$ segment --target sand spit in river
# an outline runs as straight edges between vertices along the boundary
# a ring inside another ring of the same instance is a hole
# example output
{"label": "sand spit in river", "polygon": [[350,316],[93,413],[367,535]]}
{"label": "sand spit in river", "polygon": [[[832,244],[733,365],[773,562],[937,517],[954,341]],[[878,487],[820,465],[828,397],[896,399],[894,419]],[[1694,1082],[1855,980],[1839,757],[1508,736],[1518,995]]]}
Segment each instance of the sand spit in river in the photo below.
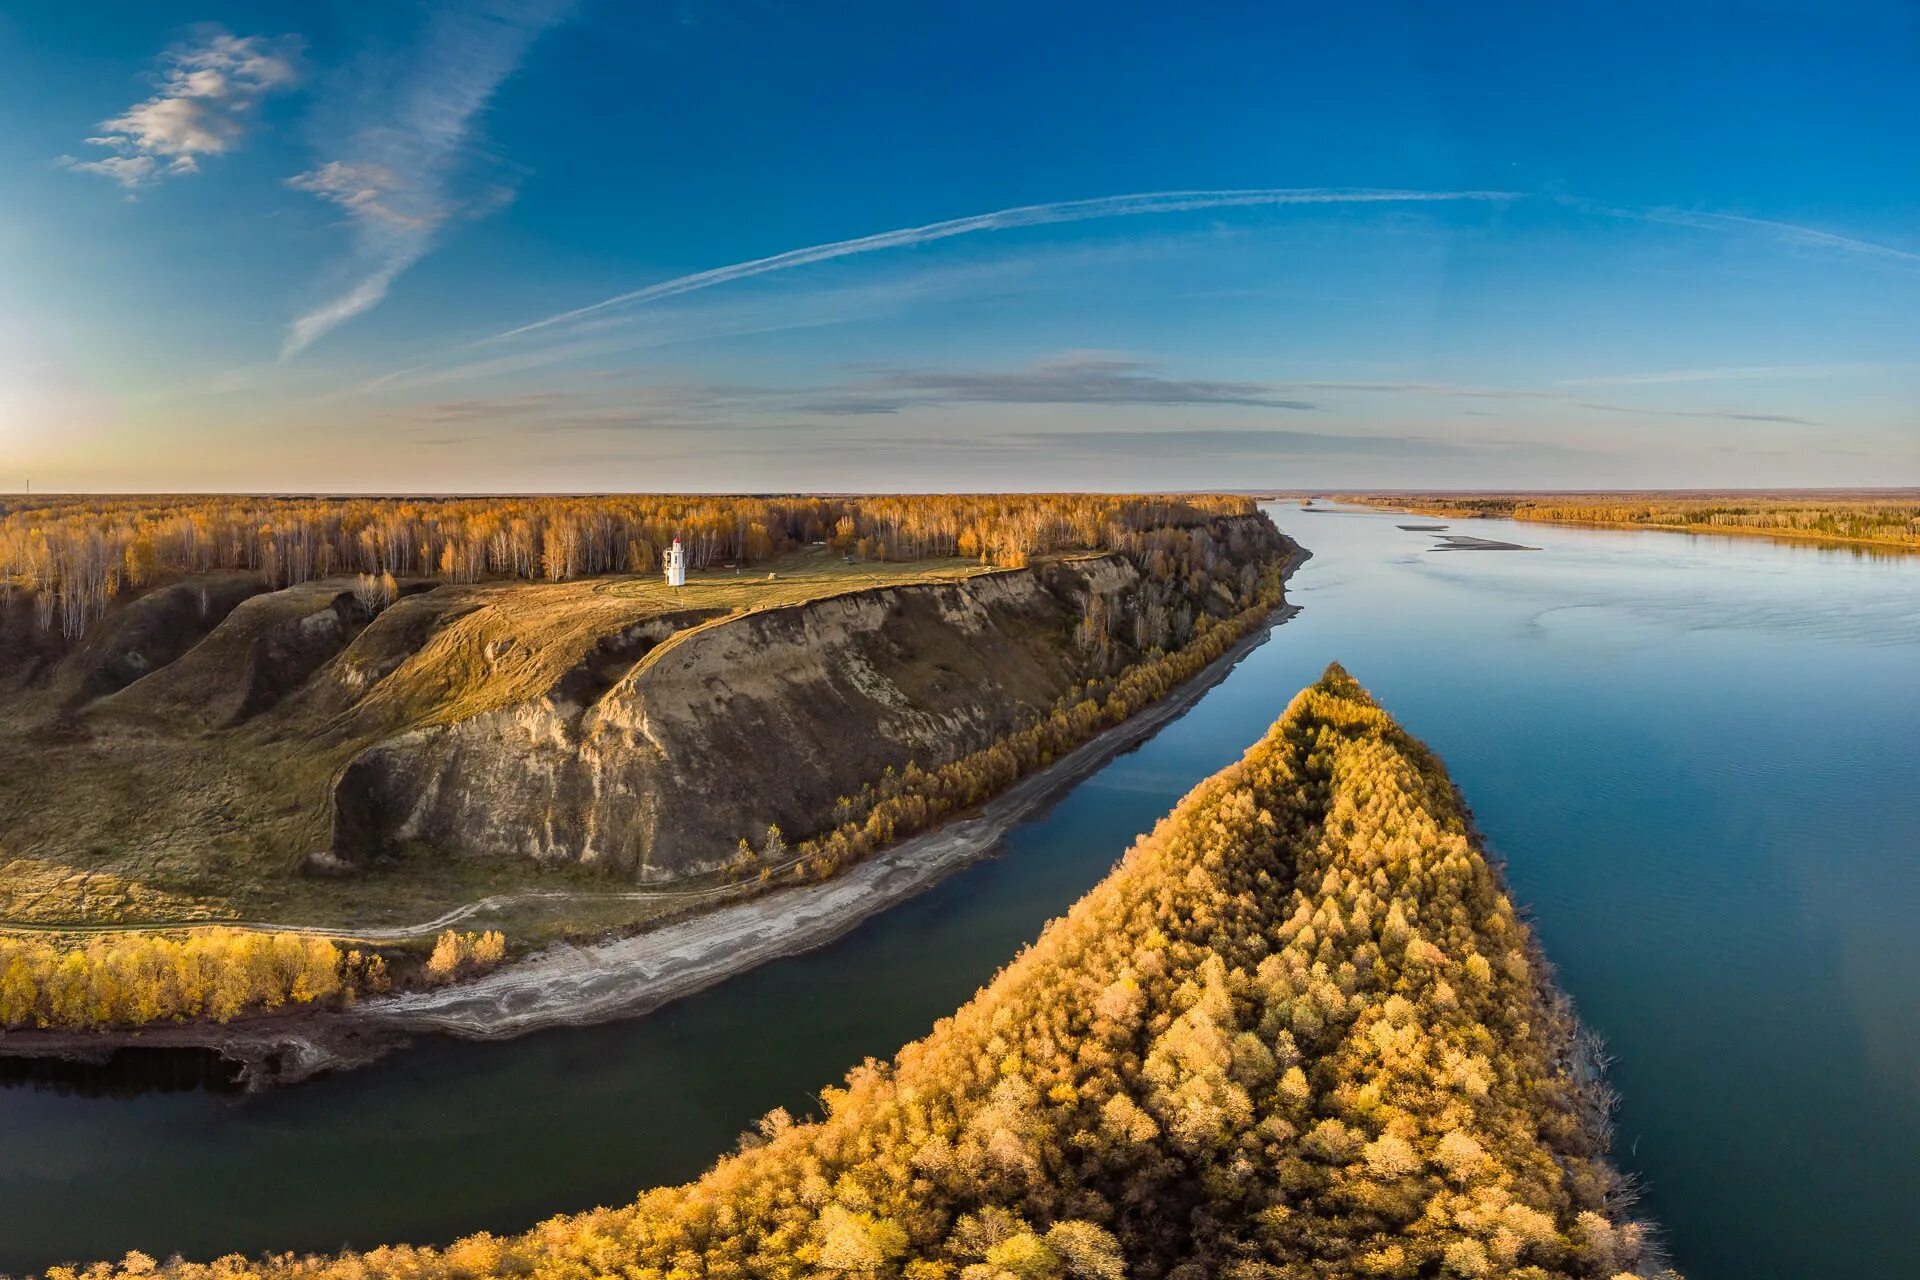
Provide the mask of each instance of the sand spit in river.
{"label": "sand spit in river", "polygon": [[1443,535],[1439,544],[1428,549],[1435,551],[1457,550],[1470,551],[1533,551],[1541,549],[1510,542],[1482,538],[1465,535],[1449,535]]}

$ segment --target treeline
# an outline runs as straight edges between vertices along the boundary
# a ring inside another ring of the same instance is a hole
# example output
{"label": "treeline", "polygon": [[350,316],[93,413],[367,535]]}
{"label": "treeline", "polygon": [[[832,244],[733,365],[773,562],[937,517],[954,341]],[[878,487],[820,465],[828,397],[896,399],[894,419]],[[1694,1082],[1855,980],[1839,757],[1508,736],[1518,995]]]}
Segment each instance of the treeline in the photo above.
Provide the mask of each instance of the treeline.
{"label": "treeline", "polygon": [[[144,933],[105,933],[77,945],[0,937],[0,1028],[79,1029],[126,1028],[167,1021],[222,1021],[296,1005],[335,1004],[389,991],[393,983],[384,957],[376,952],[344,947],[324,937],[217,927],[174,936]],[[432,986],[479,975],[503,963],[508,951],[503,933],[447,930],[440,934],[416,977]]]}
{"label": "treeline", "polygon": [[556,1218],[521,1236],[477,1235],[443,1248],[386,1247],[359,1254],[188,1263],[131,1255],[120,1264],[50,1271],[50,1280],[476,1280],[487,1277],[780,1280],[841,1276],[928,1280],[1343,1280],[1365,1276],[1599,1280],[1652,1273],[1643,1228],[1625,1218],[1591,1103],[1570,1066],[1571,1020],[1548,986],[1524,925],[1476,846],[1443,769],[1335,667],[1237,764],[1194,790],[1111,874],[961,1010],[887,1063],[868,1061],[821,1095],[824,1118],[805,1124],[776,1109],[705,1177],[618,1208]]}
{"label": "treeline", "polygon": [[276,587],[347,573],[468,583],[491,577],[558,580],[615,572],[656,573],[666,546],[678,536],[694,569],[724,564],[751,565],[816,542],[864,559],[907,560],[958,556],[1016,568],[1035,556],[1070,548],[1123,550],[1147,530],[1187,528],[1221,515],[1251,513],[1252,500],[1239,496],[1038,494],[832,497],[683,497],[652,495],[469,498],[63,497],[0,500],[0,588],[33,591],[40,625],[77,637],[120,591],[168,575],[233,571],[258,574]]}
{"label": "treeline", "polygon": [[380,955],[344,948],[327,939],[293,933],[268,933],[219,928],[175,936],[126,933],[104,935],[78,946],[65,947],[42,941],[0,938],[0,1027],[80,1029],[133,1026],[164,1021],[202,1019],[225,1022],[241,1015],[296,1005],[336,1002],[388,989],[386,966]]}
{"label": "treeline", "polygon": [[1882,497],[1794,494],[1693,496],[1669,493],[1623,493],[1619,494],[1469,494],[1343,495],[1339,500],[1414,510],[1428,516],[1465,518],[1488,516],[1530,521],[1691,532],[1763,535],[1832,543],[1920,549],[1920,500],[1895,501]]}

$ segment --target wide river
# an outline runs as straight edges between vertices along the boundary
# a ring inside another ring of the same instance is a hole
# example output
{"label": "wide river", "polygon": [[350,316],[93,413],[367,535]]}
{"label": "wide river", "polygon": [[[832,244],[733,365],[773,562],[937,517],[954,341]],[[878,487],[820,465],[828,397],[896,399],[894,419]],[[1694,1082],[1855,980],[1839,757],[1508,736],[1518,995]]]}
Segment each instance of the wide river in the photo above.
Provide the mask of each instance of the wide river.
{"label": "wide river", "polygon": [[1920,556],[1888,559],[1772,542],[1475,522],[1455,528],[1544,548],[1534,552],[1438,551],[1390,515],[1273,509],[1277,521],[1315,553],[1291,591],[1303,609],[1187,714],[1012,834],[1004,851],[823,950],[771,965],[638,1021],[488,1045],[429,1043],[366,1070],[252,1098],[140,1069],[0,1081],[0,1273],[140,1249],[159,1255],[439,1241],[472,1229],[515,1230],[553,1213],[630,1199],[639,1187],[693,1177],[771,1106],[806,1111],[818,1086],[928,1030],[1081,893],[1192,784],[1235,758],[1330,660],[1338,659],[1447,760],[1587,1021],[1609,1041],[1621,1094],[1617,1150],[1690,1280],[1912,1280],[1920,1271]]}

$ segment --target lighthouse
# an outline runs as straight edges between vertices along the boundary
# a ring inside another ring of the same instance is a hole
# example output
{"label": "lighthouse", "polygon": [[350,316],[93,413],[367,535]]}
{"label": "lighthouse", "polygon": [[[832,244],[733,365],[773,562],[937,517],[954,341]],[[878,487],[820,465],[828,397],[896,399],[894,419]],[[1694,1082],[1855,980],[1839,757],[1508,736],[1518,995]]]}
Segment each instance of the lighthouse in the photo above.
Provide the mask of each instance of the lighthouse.
{"label": "lighthouse", "polygon": [[680,540],[676,537],[664,557],[664,568],[666,585],[677,588],[685,585],[686,581],[685,555]]}

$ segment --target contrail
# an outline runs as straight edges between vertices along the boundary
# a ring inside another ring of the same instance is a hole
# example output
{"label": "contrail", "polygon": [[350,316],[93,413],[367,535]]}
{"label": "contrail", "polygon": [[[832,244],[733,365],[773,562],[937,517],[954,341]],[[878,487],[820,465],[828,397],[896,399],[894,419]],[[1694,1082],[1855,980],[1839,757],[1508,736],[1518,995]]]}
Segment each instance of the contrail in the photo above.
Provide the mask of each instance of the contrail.
{"label": "contrail", "polygon": [[1911,268],[1920,264],[1920,253],[1867,241],[1801,225],[1726,213],[1687,213],[1660,210],[1647,214],[1651,218],[1668,221],[1681,225],[1714,225],[1750,229],[1786,242],[1802,244],[1876,259]]}
{"label": "contrail", "polygon": [[639,305],[743,279],[848,256],[908,246],[980,232],[1101,219],[1234,207],[1314,204],[1455,201],[1508,201],[1522,198],[1516,193],[1493,191],[1446,192],[1380,189],[1305,188],[1152,192],[1022,206],[807,247],[685,275],[555,315],[482,339],[482,343],[506,340],[614,308]]}
{"label": "contrail", "polygon": [[1911,273],[1920,263],[1920,253],[1801,225],[1731,213],[1661,207],[1646,208],[1617,206],[1588,198],[1564,195],[1552,197],[1556,202],[1579,211],[1650,223],[1710,230],[1741,232],[1767,237],[1781,243],[1799,245],[1887,263]]}

